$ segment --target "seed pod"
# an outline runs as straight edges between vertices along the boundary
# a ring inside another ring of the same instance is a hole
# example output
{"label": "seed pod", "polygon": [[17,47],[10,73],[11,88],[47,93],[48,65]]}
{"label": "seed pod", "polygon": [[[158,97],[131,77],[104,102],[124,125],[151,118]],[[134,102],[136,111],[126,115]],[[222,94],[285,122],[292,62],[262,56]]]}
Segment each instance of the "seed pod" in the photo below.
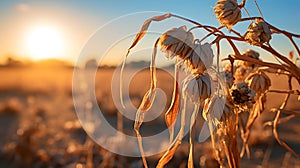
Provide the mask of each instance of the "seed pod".
{"label": "seed pod", "polygon": [[252,70],[248,67],[244,66],[237,66],[236,70],[234,74],[234,76],[235,82],[240,83],[238,82],[243,82],[247,76],[251,71]]}
{"label": "seed pod", "polygon": [[223,76],[226,82],[227,87],[230,88],[231,88],[231,86],[233,83],[233,77],[231,72],[227,71],[222,71],[221,74],[222,78]]}
{"label": "seed pod", "polygon": [[245,82],[240,82],[242,83],[233,84],[232,88],[230,90],[230,94],[233,100],[234,104],[241,105],[245,105],[250,108],[251,107],[252,107],[255,102],[254,98],[256,93],[255,92],[253,89],[249,88]]}
{"label": "seed pod", "polygon": [[255,22],[250,24],[246,33],[244,36],[246,41],[252,45],[260,46],[264,43],[268,43],[270,41],[271,37],[271,31],[267,23],[260,19],[256,19]]}
{"label": "seed pod", "polygon": [[196,75],[191,75],[184,79],[183,84],[183,91],[186,96],[194,103],[197,104],[201,104],[205,99],[209,98],[212,92],[212,86],[211,77],[207,74],[205,72],[205,74],[194,76]]}
{"label": "seed pod", "polygon": [[225,99],[222,97],[217,96],[215,95],[208,99],[206,99],[203,107],[203,111],[202,115],[205,120],[208,120],[207,115],[210,114],[210,116],[213,122],[216,123],[219,121],[224,111],[225,105]]}
{"label": "seed pod", "polygon": [[217,19],[221,24],[225,26],[230,30],[234,24],[235,25],[241,18],[241,11],[236,0],[219,0],[214,8],[214,9]]}
{"label": "seed pod", "polygon": [[259,94],[263,93],[267,90],[268,90],[271,85],[271,81],[269,77],[263,72],[257,72],[257,71],[252,73],[245,79],[246,83],[248,83],[248,86]]}
{"label": "seed pod", "polygon": [[187,30],[186,26],[182,26],[178,28],[174,28],[170,30],[169,30],[162,35],[158,43],[161,47],[161,50],[166,53],[166,57],[170,59],[171,59],[175,56],[179,56],[179,57],[184,59],[186,57],[190,56],[192,53],[193,52],[190,46],[193,44],[194,38],[193,34],[191,32],[187,32]]}
{"label": "seed pod", "polygon": [[234,69],[237,67],[233,66],[233,70],[231,64],[232,63],[228,63],[223,67],[223,71],[231,72],[236,70]]}
{"label": "seed pod", "polygon": [[[259,60],[259,53],[253,50],[249,49],[243,52],[245,53],[241,54],[246,57],[251,57],[251,58]],[[254,68],[255,65],[257,65],[250,62],[242,61],[241,60],[241,64],[244,66],[250,67]]]}
{"label": "seed pod", "polygon": [[200,74],[204,73],[205,70],[212,65],[214,56],[211,47],[212,46],[208,43],[206,43],[202,45],[200,44],[194,44],[193,47],[194,48],[193,52],[189,58],[188,56],[185,60],[186,66],[190,69],[192,73],[199,74]]}

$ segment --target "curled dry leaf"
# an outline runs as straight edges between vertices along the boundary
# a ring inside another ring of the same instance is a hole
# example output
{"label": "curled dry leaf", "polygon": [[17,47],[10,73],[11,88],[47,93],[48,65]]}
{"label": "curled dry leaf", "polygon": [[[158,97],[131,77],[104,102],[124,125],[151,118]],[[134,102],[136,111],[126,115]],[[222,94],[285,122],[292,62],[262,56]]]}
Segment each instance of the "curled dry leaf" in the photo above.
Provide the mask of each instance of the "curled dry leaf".
{"label": "curled dry leaf", "polygon": [[182,141],[176,141],[176,142],[172,148],[171,148],[162,156],[157,165],[156,168],[163,168],[173,157],[178,147],[180,146],[181,142]]}
{"label": "curled dry leaf", "polygon": [[193,156],[194,150],[194,132],[195,126],[194,126],[196,122],[199,110],[199,106],[200,105],[196,104],[194,105],[194,109],[191,116],[190,127],[190,135],[189,139],[190,145],[188,161],[188,168],[193,168],[194,166]]}
{"label": "curled dry leaf", "polygon": [[172,142],[174,134],[174,124],[177,118],[180,107],[180,95],[179,86],[177,80],[178,78],[179,66],[175,66],[175,71],[174,88],[171,105],[167,112],[166,112],[165,116],[165,120],[167,125],[169,129],[170,135],[170,142]]}
{"label": "curled dry leaf", "polygon": [[142,157],[143,163],[146,168],[149,166],[147,166],[147,162],[146,160],[142,143],[142,137],[141,137],[139,129],[143,122],[144,118],[144,113],[150,109],[153,103],[155,96],[155,90],[149,89],[147,92],[144,96],[142,101],[136,113],[136,116],[134,125],[134,129],[138,139],[138,142],[140,150]]}
{"label": "curled dry leaf", "polygon": [[167,14],[156,16],[155,16],[151,18],[146,20],[142,26],[140,30],[136,36],[132,44],[129,48],[128,50],[132,49],[144,36],[146,33],[152,21],[161,21],[168,18],[172,16],[170,13],[167,13]]}
{"label": "curled dry leaf", "polygon": [[152,105],[155,97],[155,92],[156,94],[155,90],[151,89],[149,90],[148,90],[144,96],[140,105],[138,109],[138,110],[143,111],[148,111]]}
{"label": "curled dry leaf", "polygon": [[241,156],[243,156],[246,150],[248,157],[250,157],[250,152],[248,144],[248,142],[250,135],[252,127],[254,123],[260,114],[264,109],[264,100],[265,95],[260,95],[258,99],[251,110],[250,109],[248,119],[247,121],[245,131],[241,133],[243,135],[241,136],[244,144],[243,145],[241,152]]}
{"label": "curled dry leaf", "polygon": [[174,141],[170,146],[169,148],[164,154],[159,161],[157,165],[157,168],[163,168],[173,157],[177,149],[180,145],[182,142],[182,141],[184,134],[185,121],[186,113],[187,100],[188,99],[184,98],[183,108],[181,114],[181,126],[179,132]]}
{"label": "curled dry leaf", "polygon": [[[124,102],[123,99],[123,94],[122,90],[123,84],[122,85],[123,81],[122,79],[123,75],[123,71],[125,66],[126,60],[129,54],[131,49],[143,38],[147,31],[152,21],[161,21],[165,19],[169,18],[173,15],[169,13],[166,14],[157,16],[155,16],[151,18],[146,20],[140,30],[137,34],[131,45],[128,49],[127,53],[122,64],[120,78],[120,89],[119,87],[120,93],[120,101],[123,108],[125,108]],[[156,43],[155,46],[156,48]]]}
{"label": "curled dry leaf", "polygon": [[142,124],[144,119],[144,115],[146,111],[148,111],[151,107],[153,103],[156,93],[156,84],[157,80],[156,75],[156,69],[155,62],[157,50],[157,46],[158,40],[157,40],[154,46],[153,51],[151,62],[150,70],[151,78],[151,83],[150,88],[146,93],[144,96],[142,101],[136,113],[136,116],[134,125],[134,129],[138,139],[139,148],[140,150],[144,166],[147,168],[148,167],[144,152],[142,141],[142,137],[140,133],[139,129]]}

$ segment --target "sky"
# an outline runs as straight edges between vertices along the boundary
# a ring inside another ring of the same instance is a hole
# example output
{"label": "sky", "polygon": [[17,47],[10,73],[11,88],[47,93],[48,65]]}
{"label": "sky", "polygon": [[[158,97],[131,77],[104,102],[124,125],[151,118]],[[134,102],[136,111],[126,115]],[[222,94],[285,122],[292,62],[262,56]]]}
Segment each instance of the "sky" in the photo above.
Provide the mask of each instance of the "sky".
{"label": "sky", "polygon": [[[216,1],[214,0],[153,0],[149,1],[131,0],[126,1],[122,0],[88,1],[72,0],[27,0],[17,1],[12,0],[8,1],[0,1],[0,60],[8,56],[15,56],[26,59],[39,59],[51,57],[69,61],[74,63],[83,57],[89,58],[105,54],[122,55],[113,59],[111,56],[106,56],[108,62],[114,63],[120,61],[133,39],[135,34],[139,29],[145,19],[159,13],[165,13],[169,12],[190,18],[203,24],[216,26],[220,25],[213,14],[213,7]],[[281,29],[300,34],[300,24],[299,20],[300,12],[299,8],[300,4],[300,0],[257,0],[265,20]],[[158,35],[172,26],[179,26],[186,23],[179,21],[171,20],[165,22],[152,24],[151,26],[158,34],[152,34],[146,41],[141,41],[147,45],[146,49],[140,49],[137,54],[147,54]],[[282,53],[286,55],[292,48],[287,40],[277,36],[271,43]],[[252,16],[260,16],[253,0],[248,0],[246,8]],[[234,29],[244,32],[247,25],[237,25]],[[53,45],[53,48],[41,46],[44,41],[48,41],[47,45]],[[244,45],[240,45],[241,49],[246,49],[252,46]],[[230,52],[225,44],[224,51]],[[36,46],[40,46],[40,50],[36,50]],[[53,50],[59,50],[59,52],[53,52]],[[92,39],[97,37],[96,42]],[[243,10],[243,16],[246,16]]]}

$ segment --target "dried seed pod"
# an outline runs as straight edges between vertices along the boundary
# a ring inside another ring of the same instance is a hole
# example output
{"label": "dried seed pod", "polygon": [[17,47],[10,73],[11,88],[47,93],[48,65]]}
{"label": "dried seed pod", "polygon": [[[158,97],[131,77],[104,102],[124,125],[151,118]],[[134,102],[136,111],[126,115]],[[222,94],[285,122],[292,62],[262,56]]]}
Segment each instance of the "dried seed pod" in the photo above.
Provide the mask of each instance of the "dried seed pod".
{"label": "dried seed pod", "polygon": [[253,50],[249,49],[247,51],[246,49],[243,53],[243,56],[247,56],[258,60],[259,58],[259,53]]}
{"label": "dried seed pod", "polygon": [[193,52],[189,58],[188,56],[185,60],[186,66],[189,67],[189,68],[191,72],[196,74],[200,74],[204,73],[205,70],[212,65],[214,56],[213,51],[211,48],[211,45],[208,43],[206,43],[202,45],[200,44],[194,44],[193,47]]}
{"label": "dried seed pod", "polygon": [[232,69],[234,72],[236,67],[234,66],[233,65],[233,70],[231,64],[232,63],[228,63],[223,67],[223,71],[232,72]]}
{"label": "dried seed pod", "polygon": [[259,94],[263,93],[267,90],[268,90],[271,85],[271,81],[270,79],[264,72],[260,71],[256,71],[252,73],[245,79],[246,83],[248,83],[248,86]]}
{"label": "dried seed pod", "polygon": [[246,83],[244,82],[240,82],[242,83],[233,84],[232,88],[230,90],[230,94],[233,100],[234,104],[241,105],[245,105],[250,108],[251,107],[252,107],[255,102],[254,98],[256,94],[254,90],[248,87]]}
{"label": "dried seed pod", "polygon": [[232,67],[231,63],[227,63],[223,68],[223,71],[219,74],[225,79],[227,87],[230,88],[231,88],[231,86],[233,83],[233,75],[232,71],[235,72],[236,68],[235,66]]}
{"label": "dried seed pod", "polygon": [[[259,60],[259,53],[253,50],[249,49],[245,51],[244,51],[242,55],[246,57],[251,57],[251,58]],[[250,67],[254,68],[255,65],[257,65],[250,62],[242,61],[241,60],[241,64],[244,66]]]}
{"label": "dried seed pod", "polygon": [[217,19],[221,24],[225,26],[230,30],[234,24],[235,25],[241,18],[241,11],[236,0],[219,0],[214,8],[214,9]]}
{"label": "dried seed pod", "polygon": [[194,103],[196,104],[200,104],[206,99],[210,97],[212,92],[212,85],[211,78],[207,73],[200,75],[193,75],[193,74],[184,79],[183,84],[183,91],[186,96]]}
{"label": "dried seed pod", "polygon": [[210,98],[205,100],[204,107],[203,106],[203,111],[202,115],[205,120],[209,119],[208,118],[207,115],[210,114],[210,117],[214,123],[217,123],[220,119],[224,111],[225,105],[225,99],[222,97],[215,95]]}
{"label": "dried seed pod", "polygon": [[268,43],[270,41],[271,37],[271,31],[267,23],[260,19],[256,19],[255,22],[250,24],[246,33],[244,36],[245,36],[245,40],[252,45],[260,46],[264,43]]}
{"label": "dried seed pod", "polygon": [[236,70],[234,74],[234,78],[236,83],[238,83],[243,82],[248,75],[251,71],[252,69],[248,67],[244,66],[237,66]]}
{"label": "dried seed pod", "polygon": [[231,72],[227,71],[223,71],[222,73],[221,71],[221,76],[223,76],[225,78],[226,84],[228,88],[232,88],[231,87],[233,83],[233,77]]}
{"label": "dried seed pod", "polygon": [[193,44],[194,38],[193,34],[190,32],[188,32],[186,26],[182,26],[178,28],[174,28],[170,30],[169,30],[162,35],[158,43],[161,47],[161,50],[166,53],[166,57],[170,59],[171,59],[176,56],[178,56],[183,59],[186,57],[190,56],[192,53],[193,52],[190,46]]}

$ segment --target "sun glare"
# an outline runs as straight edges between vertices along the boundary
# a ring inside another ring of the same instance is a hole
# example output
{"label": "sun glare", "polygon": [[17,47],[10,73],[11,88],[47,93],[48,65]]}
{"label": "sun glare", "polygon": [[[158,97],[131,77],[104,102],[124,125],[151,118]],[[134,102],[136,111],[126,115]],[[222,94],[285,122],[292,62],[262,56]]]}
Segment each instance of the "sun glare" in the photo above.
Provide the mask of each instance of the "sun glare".
{"label": "sun glare", "polygon": [[40,26],[33,29],[32,29],[28,35],[26,42],[27,49],[29,53],[30,58],[34,60],[38,60],[52,58],[60,58],[63,51],[63,40],[59,30],[56,29],[50,26]]}

